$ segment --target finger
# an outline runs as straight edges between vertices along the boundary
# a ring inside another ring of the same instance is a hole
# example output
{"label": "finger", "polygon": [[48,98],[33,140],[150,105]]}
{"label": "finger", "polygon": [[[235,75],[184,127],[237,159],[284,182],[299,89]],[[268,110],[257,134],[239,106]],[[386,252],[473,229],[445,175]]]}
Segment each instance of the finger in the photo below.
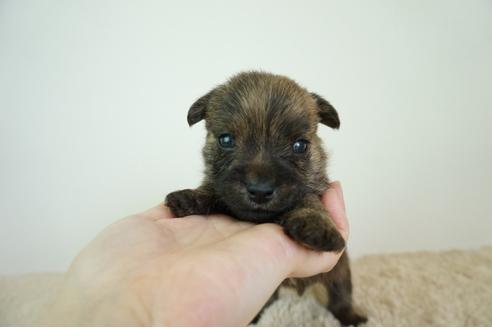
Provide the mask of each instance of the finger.
{"label": "finger", "polygon": [[325,192],[322,198],[322,201],[324,205],[342,236],[347,242],[349,233],[349,227],[348,220],[346,214],[344,201],[343,197],[343,193],[340,182],[337,181],[330,184],[330,188]]}
{"label": "finger", "polygon": [[346,209],[344,199],[343,190],[340,181],[335,181],[331,183],[331,187],[336,190],[338,195],[342,202],[344,211],[346,212]]}
{"label": "finger", "polygon": [[291,273],[290,277],[307,277],[315,275],[324,272],[328,272],[332,270],[337,263],[344,251],[338,253],[334,252],[319,252],[308,249],[299,245],[295,245],[299,248],[297,251],[297,261],[295,266]]}
{"label": "finger", "polygon": [[146,219],[151,219],[149,220],[156,221],[162,219],[176,218],[175,217],[175,216],[172,212],[169,207],[168,207],[163,203],[161,203],[156,206],[149,209],[143,212],[138,214],[140,216]]}
{"label": "finger", "polygon": [[239,247],[234,253],[243,258],[242,262],[252,265],[258,265],[262,271],[270,266],[274,267],[278,274],[282,274],[291,277],[307,277],[312,276],[321,272],[328,272],[335,266],[342,253],[328,252],[317,252],[300,245],[286,235],[281,226],[274,224],[260,224],[235,235],[231,240],[234,245],[229,247]]}

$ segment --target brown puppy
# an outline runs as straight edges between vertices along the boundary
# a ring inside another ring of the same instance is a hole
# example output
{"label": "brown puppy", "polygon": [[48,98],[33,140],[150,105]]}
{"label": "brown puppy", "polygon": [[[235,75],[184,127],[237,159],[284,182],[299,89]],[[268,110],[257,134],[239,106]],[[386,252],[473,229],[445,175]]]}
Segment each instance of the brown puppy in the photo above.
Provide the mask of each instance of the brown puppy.
{"label": "brown puppy", "polygon": [[[290,79],[282,76],[259,72],[248,72],[236,75],[224,84],[217,87],[196,101],[188,111],[188,122],[190,126],[205,118],[207,131],[207,139],[203,151],[206,167],[205,178],[200,188],[177,191],[167,195],[166,203],[178,217],[195,214],[226,213],[238,219],[258,223],[272,222],[280,224],[288,236],[309,248],[319,251],[341,251],[345,244],[320,200],[321,194],[327,189],[329,181],[325,174],[326,156],[316,132],[319,122],[337,130],[340,124],[337,112],[326,100],[314,93],[310,93]],[[348,259],[345,253],[331,272],[304,279],[288,279],[283,284],[295,287],[300,294],[310,283],[321,282],[326,287],[329,297],[328,308],[343,325],[357,325],[366,321],[365,317],[357,313],[352,306],[352,286]],[[275,294],[268,304],[275,300]]]}

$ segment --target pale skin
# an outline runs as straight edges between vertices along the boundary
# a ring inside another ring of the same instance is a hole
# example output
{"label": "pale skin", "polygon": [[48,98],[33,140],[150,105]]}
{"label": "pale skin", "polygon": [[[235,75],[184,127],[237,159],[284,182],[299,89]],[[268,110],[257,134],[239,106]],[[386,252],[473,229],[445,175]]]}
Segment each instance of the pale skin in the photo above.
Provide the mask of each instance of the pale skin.
{"label": "pale skin", "polygon": [[[305,277],[332,270],[342,253],[311,251],[289,239],[277,224],[255,225],[234,220],[224,215],[192,216],[175,219],[168,208],[161,204],[146,211],[118,221],[105,229],[77,255],[66,274],[64,281],[54,300],[43,313],[38,323],[46,325],[186,325],[240,326],[247,325],[259,311],[282,281],[289,277]],[[323,203],[344,239],[348,239],[349,230],[340,183],[334,182],[322,198]]]}

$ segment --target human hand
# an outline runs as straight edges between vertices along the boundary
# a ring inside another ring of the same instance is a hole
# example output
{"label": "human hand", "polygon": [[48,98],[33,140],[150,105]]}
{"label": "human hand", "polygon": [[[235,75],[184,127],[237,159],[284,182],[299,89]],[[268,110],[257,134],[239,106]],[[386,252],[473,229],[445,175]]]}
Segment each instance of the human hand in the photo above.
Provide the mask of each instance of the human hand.
{"label": "human hand", "polygon": [[[305,277],[332,270],[342,253],[325,252],[321,253],[312,251],[297,244],[284,234],[281,227],[275,224],[265,224],[255,225],[235,220],[223,215],[191,216],[184,218],[174,218],[169,209],[162,204],[142,213],[120,220],[103,230],[73,261],[57,296],[40,320],[40,324],[55,325],[231,325],[247,325],[259,311],[282,281],[289,277]],[[336,181],[321,199],[345,240],[348,238],[348,226],[341,187]]]}

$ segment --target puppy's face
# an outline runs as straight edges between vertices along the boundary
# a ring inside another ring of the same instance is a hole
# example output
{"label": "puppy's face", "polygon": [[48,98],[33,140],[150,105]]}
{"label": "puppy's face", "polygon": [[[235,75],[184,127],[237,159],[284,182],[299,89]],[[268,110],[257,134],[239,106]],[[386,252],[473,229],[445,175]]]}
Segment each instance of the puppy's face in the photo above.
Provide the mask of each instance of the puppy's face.
{"label": "puppy's face", "polygon": [[206,182],[212,186],[216,197],[226,205],[237,218],[255,222],[267,221],[294,207],[306,193],[314,192],[318,193],[326,188],[327,181],[324,173],[325,167],[325,156],[316,132],[319,121],[333,128],[339,128],[338,114],[330,104],[315,94],[311,94],[286,77],[264,73],[252,72],[237,75],[227,82],[208,93],[193,104],[188,114],[188,121],[191,126],[202,119],[206,119],[207,137],[204,153],[206,165]]}

